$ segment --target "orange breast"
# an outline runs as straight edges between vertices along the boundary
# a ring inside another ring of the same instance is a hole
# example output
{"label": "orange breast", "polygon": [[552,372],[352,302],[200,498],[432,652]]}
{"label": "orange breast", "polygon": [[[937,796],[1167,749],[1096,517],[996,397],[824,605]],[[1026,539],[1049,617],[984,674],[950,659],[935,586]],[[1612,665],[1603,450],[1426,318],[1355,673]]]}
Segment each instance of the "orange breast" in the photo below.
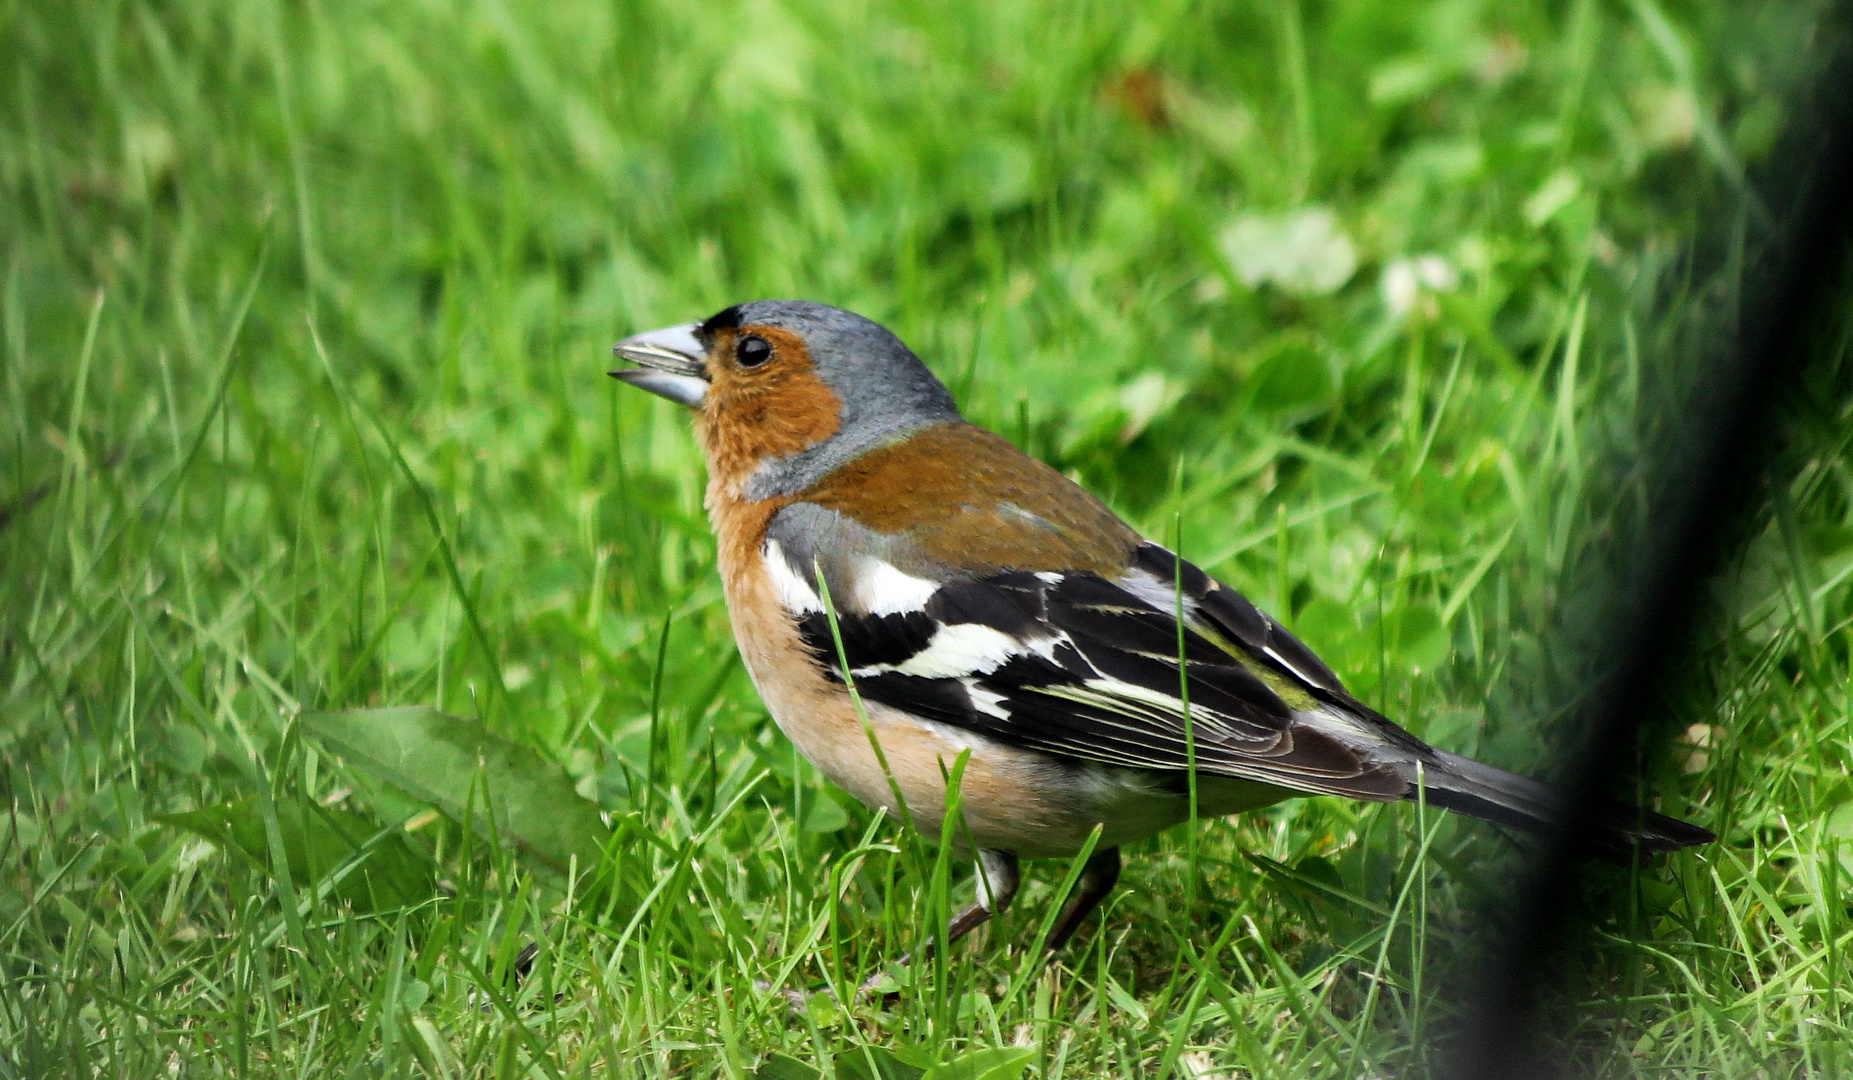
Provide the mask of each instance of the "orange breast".
{"label": "orange breast", "polygon": [[[966,825],[976,846],[1012,850],[1031,857],[1076,851],[1099,816],[1070,771],[1040,755],[918,719],[876,703],[865,703],[866,729],[846,688],[822,675],[802,645],[795,621],[781,609],[760,552],[770,517],[790,499],[748,503],[729,497],[724,485],[711,480],[708,503],[718,540],[718,560],[736,641],[754,684],[775,722],[805,757],[834,783],[868,806],[899,813],[894,794],[897,787],[912,823],[930,837],[938,836],[945,803],[944,776],[964,750],[970,751],[962,784]],[[886,772],[871,743],[871,733],[882,749]]]}

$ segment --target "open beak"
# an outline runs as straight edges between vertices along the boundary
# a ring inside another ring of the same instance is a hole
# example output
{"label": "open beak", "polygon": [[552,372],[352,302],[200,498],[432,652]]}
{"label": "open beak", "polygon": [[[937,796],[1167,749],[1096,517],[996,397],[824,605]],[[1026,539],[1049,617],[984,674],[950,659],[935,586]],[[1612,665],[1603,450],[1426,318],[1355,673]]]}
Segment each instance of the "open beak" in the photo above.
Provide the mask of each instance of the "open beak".
{"label": "open beak", "polygon": [[612,377],[691,408],[700,408],[709,382],[703,377],[705,348],[693,334],[697,324],[691,323],[630,336],[612,347],[614,354],[643,366],[609,372]]}

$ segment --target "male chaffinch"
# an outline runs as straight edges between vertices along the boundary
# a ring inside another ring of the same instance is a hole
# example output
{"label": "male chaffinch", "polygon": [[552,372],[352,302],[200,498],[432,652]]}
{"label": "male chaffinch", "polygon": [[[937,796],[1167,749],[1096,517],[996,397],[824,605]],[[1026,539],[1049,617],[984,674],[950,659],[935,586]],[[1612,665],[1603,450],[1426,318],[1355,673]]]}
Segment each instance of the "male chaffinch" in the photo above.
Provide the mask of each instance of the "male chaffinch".
{"label": "male chaffinch", "polygon": [[[1120,848],[1189,817],[1187,770],[1195,764],[1199,816],[1222,816],[1313,793],[1378,802],[1413,800],[1503,825],[1542,830],[1554,823],[1557,789],[1426,745],[1353,697],[1312,651],[1240,595],[1136,532],[1071,480],[961,417],[946,389],[899,339],[872,320],[815,302],[759,301],[729,307],[705,321],[630,337],[614,352],[641,365],[612,376],[691,408],[710,477],[705,496],[735,638],[752,679],[778,726],[824,775],[868,806],[895,813],[897,792],[916,829],[939,836],[948,770],[969,751],[960,790],[964,823],[983,878],[976,902],[951,920],[950,941],[1007,907],[1018,887],[1017,858],[1073,857],[1098,825],[1103,835],[1043,947],[1057,950],[1117,881]],[[1656,813],[1617,807],[1604,826],[1615,851],[1663,851],[1714,839],[1706,829]],[[1186,666],[1187,707],[1180,694],[1179,655]]]}

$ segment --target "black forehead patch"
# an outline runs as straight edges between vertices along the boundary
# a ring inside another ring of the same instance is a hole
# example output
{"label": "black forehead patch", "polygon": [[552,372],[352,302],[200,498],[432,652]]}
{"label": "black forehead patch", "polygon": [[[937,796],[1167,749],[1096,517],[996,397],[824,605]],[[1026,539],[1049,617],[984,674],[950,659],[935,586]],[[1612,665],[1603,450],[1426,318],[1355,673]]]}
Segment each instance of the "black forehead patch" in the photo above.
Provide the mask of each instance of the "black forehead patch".
{"label": "black forehead patch", "polygon": [[713,334],[722,329],[738,329],[742,321],[742,305],[737,304],[724,309],[710,317],[698,326],[695,332],[696,337],[705,343],[710,342]]}

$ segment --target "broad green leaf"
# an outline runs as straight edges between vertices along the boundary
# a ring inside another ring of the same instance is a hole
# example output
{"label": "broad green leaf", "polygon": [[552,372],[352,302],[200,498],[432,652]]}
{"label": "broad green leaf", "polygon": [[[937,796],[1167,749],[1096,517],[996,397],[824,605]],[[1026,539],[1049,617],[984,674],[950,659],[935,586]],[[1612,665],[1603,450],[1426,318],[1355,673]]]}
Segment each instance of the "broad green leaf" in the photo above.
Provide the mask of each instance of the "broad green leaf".
{"label": "broad green leaf", "polygon": [[[362,910],[376,910],[414,904],[435,894],[434,869],[429,860],[413,849],[397,829],[383,830],[359,813],[287,800],[276,807],[290,879],[299,890],[315,887],[357,854],[361,859],[332,888],[332,894]],[[155,821],[196,834],[224,847],[236,849],[272,871],[270,849],[257,799],[253,798],[155,817]]]}
{"label": "broad green leaf", "polygon": [[834,1067],[839,1080],[920,1080],[925,1070],[904,1061],[891,1050],[876,1046],[861,1046],[844,1050],[835,1058]]}
{"label": "broad green leaf", "polygon": [[1832,808],[1822,821],[1822,828],[1829,845],[1837,850],[1837,858],[1848,873],[1853,873],[1853,801],[1846,801]]}
{"label": "broad green leaf", "polygon": [[30,814],[13,807],[0,812],[0,853],[16,856],[25,849],[32,848],[38,843],[41,834],[38,824]]}
{"label": "broad green leaf", "polygon": [[473,816],[473,827],[490,828],[525,856],[545,868],[565,874],[575,859],[582,872],[598,864],[608,832],[594,804],[579,795],[563,769],[531,749],[491,733],[479,722],[445,714],[427,706],[303,713],[302,728],[352,765],[375,775],[460,822]]}
{"label": "broad green leaf", "polygon": [[847,826],[850,820],[846,811],[830,796],[813,792],[811,801],[806,805],[802,828],[808,832],[826,833],[839,831]]}
{"label": "broad green leaf", "polygon": [[1022,1047],[1003,1047],[977,1050],[928,1070],[920,1080],[1014,1080],[1028,1067],[1034,1055],[1034,1049]]}
{"label": "broad green leaf", "polygon": [[1298,424],[1331,410],[1338,402],[1338,389],[1330,364],[1314,343],[1298,335],[1281,335],[1261,345],[1251,359],[1250,367],[1242,382],[1247,391],[1247,409],[1271,418],[1275,423]]}
{"label": "broad green leaf", "polygon": [[785,1055],[775,1053],[768,1056],[766,1060],[754,1073],[755,1080],[819,1080],[822,1074],[819,1070]]}
{"label": "broad green leaf", "polygon": [[1403,661],[1417,671],[1432,672],[1448,658],[1451,642],[1447,629],[1433,608],[1426,604],[1412,603],[1403,610],[1395,621],[1396,645]]}
{"label": "broad green leaf", "polygon": [[1367,642],[1360,630],[1357,614],[1352,606],[1325,596],[1315,596],[1293,617],[1292,632],[1316,652],[1347,683],[1356,681],[1366,668],[1363,645]]}
{"label": "broad green leaf", "polygon": [[1293,869],[1306,879],[1333,892],[1342,892],[1345,887],[1342,877],[1337,869],[1328,859],[1318,856],[1305,856],[1293,864]]}
{"label": "broad green leaf", "polygon": [[163,762],[183,774],[196,775],[202,771],[210,749],[203,735],[192,725],[176,721],[168,727],[160,743],[159,755]]}
{"label": "broad green leaf", "polygon": [[415,1011],[424,1005],[430,996],[430,985],[415,978],[406,982],[403,986],[400,997],[400,1004],[402,1008],[409,1012]]}

